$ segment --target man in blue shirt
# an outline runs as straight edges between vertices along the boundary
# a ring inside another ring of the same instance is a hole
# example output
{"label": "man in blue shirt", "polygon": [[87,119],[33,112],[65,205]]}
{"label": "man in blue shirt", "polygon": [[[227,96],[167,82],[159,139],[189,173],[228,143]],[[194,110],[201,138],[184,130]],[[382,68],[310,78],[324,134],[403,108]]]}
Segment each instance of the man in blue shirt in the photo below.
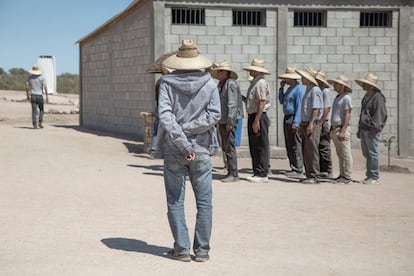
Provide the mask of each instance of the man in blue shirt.
{"label": "man in blue shirt", "polygon": [[[277,77],[281,79],[279,93],[278,95],[279,101],[283,106],[284,119],[283,130],[284,128],[285,145],[291,171],[287,172],[285,176],[292,177],[297,177],[302,174],[303,166],[302,145],[302,141],[298,131],[301,118],[301,106],[304,93],[304,88],[298,81],[302,77],[295,72],[295,68],[288,67],[285,73]],[[285,84],[289,85],[288,90],[284,91]]]}

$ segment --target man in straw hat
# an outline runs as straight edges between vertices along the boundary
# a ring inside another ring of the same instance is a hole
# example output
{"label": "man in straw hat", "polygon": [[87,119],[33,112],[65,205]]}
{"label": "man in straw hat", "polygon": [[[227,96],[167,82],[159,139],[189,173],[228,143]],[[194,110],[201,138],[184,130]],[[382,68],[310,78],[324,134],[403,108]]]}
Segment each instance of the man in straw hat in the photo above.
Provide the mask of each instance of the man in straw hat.
{"label": "man in straw hat", "polygon": [[319,126],[321,131],[320,138],[319,147],[320,169],[320,176],[332,178],[332,169],[331,146],[329,134],[330,128],[328,120],[331,107],[331,97],[330,95],[329,84],[326,79],[326,74],[322,71],[318,71],[315,76],[315,80],[317,81],[322,93],[323,107],[323,112],[320,121]]}
{"label": "man in straw hat", "polygon": [[361,139],[361,146],[362,152],[366,160],[366,177],[363,181],[363,184],[379,184],[379,144],[381,132],[387,120],[386,101],[377,84],[378,78],[374,73],[369,73],[364,78],[355,80],[366,92],[361,103],[361,109],[358,127],[357,137]]}
{"label": "man in straw hat", "polygon": [[302,149],[305,168],[306,179],[301,182],[304,184],[315,184],[319,183],[318,178],[320,172],[319,165],[319,152],[320,130],[319,123],[322,113],[323,106],[322,93],[315,78],[309,72],[316,72],[311,68],[306,68],[305,71],[297,70],[296,71],[302,78],[302,82],[306,87],[305,95],[302,100],[301,113],[301,122],[299,132],[302,139]]}
{"label": "man in straw hat", "polygon": [[[27,97],[27,100],[31,102],[32,112],[32,125],[35,130],[39,125],[39,128],[43,128],[43,124],[44,106],[43,91],[46,96],[46,102],[48,102],[48,92],[46,82],[46,80],[41,76],[43,73],[39,66],[40,65],[34,65],[31,70],[28,71],[30,75],[29,76],[25,84],[25,88]],[[39,115],[37,120],[37,108],[39,108]]]}
{"label": "man in straw hat", "polygon": [[239,86],[235,80],[238,78],[237,72],[233,71],[230,62],[225,60],[212,68],[210,72],[212,77],[219,80],[218,87],[221,105],[221,118],[219,122],[218,127],[222,149],[227,161],[226,165],[228,173],[226,177],[221,180],[223,182],[234,182],[239,180],[237,164],[237,154],[235,144],[235,136],[238,120],[242,118],[243,112],[242,99]]}
{"label": "man in straw hat", "polygon": [[[154,118],[152,138],[151,145],[150,154],[150,158],[153,158],[154,156],[158,139],[157,140],[158,130],[159,121],[158,114],[158,105],[159,91],[159,87],[161,82],[161,78],[160,78],[156,81],[155,86],[155,107],[152,113],[152,114]],[[160,74],[164,75],[169,73],[173,71],[174,70],[162,66],[162,62],[167,58],[172,55],[176,55],[177,51],[172,51],[174,52],[169,52],[165,54],[164,54],[156,60],[148,67],[146,71],[147,73],[156,74]]]}
{"label": "man in straw hat", "polygon": [[219,146],[215,126],[220,118],[220,100],[216,84],[206,70],[213,64],[208,58],[200,54],[195,43],[191,40],[183,40],[176,54],[165,59],[162,65],[175,71],[162,77],[160,85],[159,106],[158,110],[160,123],[156,156],[164,158],[164,178],[168,210],[168,219],[174,239],[174,248],[167,253],[167,257],[177,260],[186,262],[190,261],[190,241],[184,211],[185,181],[187,175],[189,175],[196,201],[197,211],[193,249],[195,254],[194,261],[203,262],[209,260],[210,242],[212,223],[212,170],[211,155],[217,154]]}
{"label": "man in straw hat", "polygon": [[[285,145],[291,171],[287,172],[285,176],[292,177],[297,177],[301,175],[303,170],[302,141],[298,131],[301,118],[301,106],[304,93],[304,88],[299,82],[301,76],[295,72],[295,67],[288,67],[285,73],[278,76],[279,79],[281,79],[279,92],[278,96],[279,102],[283,105],[284,121],[283,127],[285,140]],[[286,84],[289,86],[285,93],[284,88]]]}
{"label": "man in straw hat", "polygon": [[270,74],[268,70],[264,68],[264,60],[262,59],[254,58],[249,66],[242,69],[245,70],[254,78],[251,82],[246,95],[246,108],[248,115],[248,125],[247,123],[250,153],[252,160],[253,176],[247,177],[248,181],[256,183],[263,182],[268,182],[268,177],[270,152],[268,130],[270,122],[266,113],[271,104],[271,97],[270,86],[264,77],[266,74]]}
{"label": "man in straw hat", "polygon": [[347,184],[352,182],[352,172],[353,162],[351,150],[351,129],[350,125],[352,106],[352,99],[351,97],[352,89],[349,84],[349,79],[345,75],[341,75],[334,79],[328,80],[329,83],[333,85],[334,89],[338,94],[335,98],[332,105],[330,138],[331,138],[335,146],[339,164],[339,175],[335,180],[336,183],[343,183]]}

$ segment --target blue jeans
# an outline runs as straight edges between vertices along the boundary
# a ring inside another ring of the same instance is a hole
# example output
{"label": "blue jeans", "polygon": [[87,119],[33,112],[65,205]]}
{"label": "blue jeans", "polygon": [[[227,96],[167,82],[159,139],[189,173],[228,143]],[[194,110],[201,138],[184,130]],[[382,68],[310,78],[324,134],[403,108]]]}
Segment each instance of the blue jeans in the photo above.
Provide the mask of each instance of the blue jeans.
{"label": "blue jeans", "polygon": [[380,132],[378,132],[372,137],[370,137],[370,130],[360,128],[360,136],[362,153],[366,160],[366,177],[376,180],[379,179],[379,146],[378,146],[380,138]]}
{"label": "blue jeans", "polygon": [[174,249],[177,254],[188,254],[190,251],[190,241],[184,211],[185,187],[185,177],[189,175],[196,201],[197,212],[193,246],[193,250],[196,255],[203,255],[208,254],[210,247],[210,241],[212,225],[212,167],[210,154],[197,153],[195,161],[189,161],[180,155],[166,155],[164,158],[164,178],[167,201],[168,211],[167,215],[174,240]]}
{"label": "blue jeans", "polygon": [[32,114],[32,123],[35,128],[37,125],[37,107],[39,107],[39,119],[38,117],[39,125],[41,125],[42,124],[44,112],[44,103],[43,96],[41,95],[31,95]]}

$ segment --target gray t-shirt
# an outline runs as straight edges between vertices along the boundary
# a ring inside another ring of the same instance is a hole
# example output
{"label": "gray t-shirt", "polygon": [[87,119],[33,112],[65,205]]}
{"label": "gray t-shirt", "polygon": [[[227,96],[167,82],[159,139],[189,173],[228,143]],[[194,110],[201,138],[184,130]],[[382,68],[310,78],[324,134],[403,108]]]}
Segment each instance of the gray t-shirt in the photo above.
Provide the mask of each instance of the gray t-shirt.
{"label": "gray t-shirt", "polygon": [[335,126],[339,126],[343,125],[345,118],[345,111],[348,110],[352,110],[352,99],[350,94],[348,93],[343,93],[342,95],[338,95],[334,100],[331,111],[331,125]]}
{"label": "gray t-shirt", "polygon": [[318,115],[315,119],[315,120],[319,120],[321,118],[322,114],[323,104],[322,93],[319,87],[314,85],[311,85],[306,88],[306,90],[305,94],[302,100],[301,119],[302,122],[309,122],[312,116],[313,109],[319,109]]}
{"label": "gray t-shirt", "polygon": [[27,80],[26,83],[26,84],[29,88],[29,93],[32,95],[42,95],[43,93],[43,88],[45,84],[46,86],[46,81],[42,76],[36,75],[30,75]]}

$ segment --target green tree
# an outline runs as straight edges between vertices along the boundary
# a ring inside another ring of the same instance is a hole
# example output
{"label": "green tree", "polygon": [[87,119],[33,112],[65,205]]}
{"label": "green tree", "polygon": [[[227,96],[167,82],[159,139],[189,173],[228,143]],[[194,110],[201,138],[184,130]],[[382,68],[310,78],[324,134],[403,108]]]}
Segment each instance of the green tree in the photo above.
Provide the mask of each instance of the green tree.
{"label": "green tree", "polygon": [[[12,68],[7,72],[2,68],[0,68],[0,90],[10,90],[25,91],[25,83],[29,75],[29,74],[26,70],[19,68]],[[57,76],[57,92],[62,93],[79,94],[80,90],[79,81],[79,75],[67,73],[62,74]]]}

